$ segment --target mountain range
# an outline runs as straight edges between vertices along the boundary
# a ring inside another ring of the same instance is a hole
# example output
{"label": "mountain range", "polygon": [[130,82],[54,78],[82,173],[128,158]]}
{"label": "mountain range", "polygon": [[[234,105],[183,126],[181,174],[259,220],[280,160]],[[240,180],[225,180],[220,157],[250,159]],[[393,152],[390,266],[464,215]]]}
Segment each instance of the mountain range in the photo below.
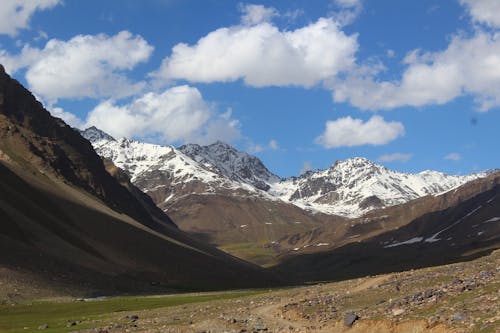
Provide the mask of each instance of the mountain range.
{"label": "mountain range", "polygon": [[[189,144],[179,147],[154,145],[123,138],[116,140],[99,129],[93,127],[81,132],[83,136],[89,140],[100,155],[111,160],[131,176],[132,181],[144,191],[154,197],[157,204],[168,211],[168,203],[173,202],[187,194],[214,194],[218,193],[253,196],[269,200],[279,200],[286,203],[290,203],[307,210],[346,217],[358,217],[370,211],[400,204],[428,195],[437,195],[448,191],[479,177],[484,177],[487,173],[480,173],[463,176],[448,175],[440,172],[427,170],[416,174],[403,173],[390,170],[365,158],[353,158],[342,161],[336,161],[330,168],[323,170],[309,171],[299,176],[282,179],[270,172],[259,159],[220,141],[204,146]],[[169,188],[169,191],[162,191],[161,186]],[[182,183],[181,189],[175,187]]]}
{"label": "mountain range", "polygon": [[159,207],[170,215],[182,230],[203,241],[208,242],[232,254],[261,265],[268,266],[276,264],[291,256],[296,256],[304,253],[332,251],[352,242],[356,242],[386,233],[393,232],[408,225],[421,216],[453,207],[491,187],[489,177],[494,171],[461,176],[456,176],[428,170],[415,174],[397,172],[363,158],[353,158],[336,162],[328,169],[307,172],[299,176],[282,179],[270,172],[259,159],[222,142],[218,142],[205,146],[190,144],[179,147],[155,145],[124,138],[115,139],[97,128],[93,127],[81,132],[93,145],[96,151],[105,159],[109,159],[130,176],[133,183],[150,196]]}

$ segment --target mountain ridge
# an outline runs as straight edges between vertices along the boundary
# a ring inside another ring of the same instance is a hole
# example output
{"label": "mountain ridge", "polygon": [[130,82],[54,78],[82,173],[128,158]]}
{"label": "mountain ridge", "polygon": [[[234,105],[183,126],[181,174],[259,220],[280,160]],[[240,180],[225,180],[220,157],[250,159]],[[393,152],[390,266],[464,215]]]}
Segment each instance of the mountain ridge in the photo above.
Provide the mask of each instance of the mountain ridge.
{"label": "mountain ridge", "polygon": [[[428,195],[437,195],[453,189],[473,179],[484,177],[487,173],[479,173],[463,176],[450,175],[437,171],[427,170],[417,173],[406,173],[394,171],[362,157],[356,157],[334,162],[328,169],[309,171],[301,175],[282,179],[270,172],[259,159],[220,141],[206,146],[187,144],[180,147],[154,145],[128,139],[108,140],[106,136],[112,137],[102,132],[97,140],[87,135],[100,155],[111,160],[131,175],[132,180],[143,190],[154,197],[157,204],[175,200],[178,195],[187,195],[188,191],[200,194],[219,193],[237,195],[255,196],[268,200],[279,200],[307,210],[348,217],[358,217],[373,210],[400,204]],[[187,185],[181,190],[171,189],[169,193],[158,194],[158,186],[175,183],[177,178]]]}

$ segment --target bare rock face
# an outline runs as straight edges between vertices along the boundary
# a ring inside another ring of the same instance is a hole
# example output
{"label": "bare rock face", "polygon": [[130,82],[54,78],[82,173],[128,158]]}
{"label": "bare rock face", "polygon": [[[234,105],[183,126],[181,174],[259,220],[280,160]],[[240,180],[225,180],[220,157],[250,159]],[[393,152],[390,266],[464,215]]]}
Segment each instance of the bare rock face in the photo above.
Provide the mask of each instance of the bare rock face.
{"label": "bare rock face", "polygon": [[362,200],[359,204],[360,209],[364,210],[369,209],[374,209],[381,208],[384,206],[383,201],[379,198],[377,196],[373,195],[374,196],[370,196]]}

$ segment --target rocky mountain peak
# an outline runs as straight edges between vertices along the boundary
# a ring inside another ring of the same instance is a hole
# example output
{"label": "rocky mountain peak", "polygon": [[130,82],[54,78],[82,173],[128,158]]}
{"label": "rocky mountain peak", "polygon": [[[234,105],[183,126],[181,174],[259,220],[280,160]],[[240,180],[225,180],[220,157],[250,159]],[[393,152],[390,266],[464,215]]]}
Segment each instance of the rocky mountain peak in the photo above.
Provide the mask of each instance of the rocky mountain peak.
{"label": "rocky mountain peak", "polygon": [[95,143],[101,141],[115,141],[115,139],[110,135],[94,126],[92,126],[84,130],[79,130],[80,134],[86,139],[90,141],[91,143]]}
{"label": "rocky mountain peak", "polygon": [[226,143],[219,141],[209,145],[203,146],[196,144],[187,144],[179,147],[179,150],[197,162],[202,164],[215,172],[232,180],[244,182],[262,190],[268,190],[272,183],[279,181],[279,177],[271,173],[258,158],[238,150]]}

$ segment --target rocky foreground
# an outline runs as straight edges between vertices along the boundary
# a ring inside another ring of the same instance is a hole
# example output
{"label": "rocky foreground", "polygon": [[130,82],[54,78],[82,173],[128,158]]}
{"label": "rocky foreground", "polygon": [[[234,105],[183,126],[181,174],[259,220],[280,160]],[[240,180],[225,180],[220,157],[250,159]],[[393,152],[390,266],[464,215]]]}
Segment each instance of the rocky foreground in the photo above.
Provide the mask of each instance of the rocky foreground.
{"label": "rocky foreground", "polygon": [[320,332],[500,332],[500,250],[486,257],[469,262],[364,278],[334,283],[321,284],[268,292],[260,295],[230,300],[194,304],[119,315],[112,323],[93,321],[98,328],[78,331],[104,333],[127,332]]}

